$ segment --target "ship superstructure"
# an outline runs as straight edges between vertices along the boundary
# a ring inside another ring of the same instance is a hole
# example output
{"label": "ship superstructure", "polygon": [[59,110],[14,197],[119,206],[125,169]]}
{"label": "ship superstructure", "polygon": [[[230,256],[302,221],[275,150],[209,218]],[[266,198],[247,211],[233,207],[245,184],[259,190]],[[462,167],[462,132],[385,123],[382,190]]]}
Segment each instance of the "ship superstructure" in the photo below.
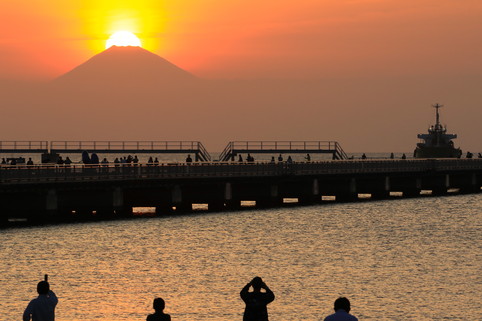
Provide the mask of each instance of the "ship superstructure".
{"label": "ship superstructure", "polygon": [[457,134],[451,134],[447,133],[447,128],[440,123],[440,118],[439,109],[444,105],[436,104],[432,106],[436,109],[436,121],[435,125],[430,126],[427,134],[418,134],[417,136],[421,141],[417,146],[414,152],[414,158],[460,158],[462,154],[461,148],[455,148],[452,140],[457,138]]}

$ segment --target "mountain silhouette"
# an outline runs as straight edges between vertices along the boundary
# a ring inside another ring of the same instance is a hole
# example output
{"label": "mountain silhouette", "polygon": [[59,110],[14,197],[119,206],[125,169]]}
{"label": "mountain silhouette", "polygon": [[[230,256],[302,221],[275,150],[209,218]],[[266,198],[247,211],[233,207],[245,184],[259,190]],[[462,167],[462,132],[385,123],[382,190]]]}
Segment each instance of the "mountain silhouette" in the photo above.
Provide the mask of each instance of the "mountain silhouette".
{"label": "mountain silhouette", "polygon": [[72,70],[54,80],[54,84],[74,88],[81,88],[86,89],[94,87],[100,89],[104,87],[113,88],[125,87],[126,88],[141,88],[146,90],[158,88],[161,86],[170,86],[188,85],[197,82],[198,78],[161,57],[151,52],[140,47],[127,46],[127,47],[113,46],[94,56]]}

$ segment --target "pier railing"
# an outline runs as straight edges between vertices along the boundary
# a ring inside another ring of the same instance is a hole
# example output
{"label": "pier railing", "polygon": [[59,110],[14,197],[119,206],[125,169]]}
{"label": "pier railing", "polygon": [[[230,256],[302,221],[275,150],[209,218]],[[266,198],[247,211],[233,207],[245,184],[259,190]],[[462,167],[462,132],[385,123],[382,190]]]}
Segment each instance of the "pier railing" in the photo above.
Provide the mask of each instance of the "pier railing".
{"label": "pier railing", "polygon": [[482,171],[482,159],[415,159],[411,160],[354,160],[289,163],[285,162],[275,163],[266,162],[254,163],[218,162],[192,163],[138,164],[112,164],[86,165],[82,164],[60,165],[0,165],[0,185],[17,184],[64,182],[89,181],[136,180],[181,178],[190,179],[228,177],[258,177],[277,176],[326,175],[378,173],[408,173],[442,171],[446,172],[455,171]]}
{"label": "pier railing", "polygon": [[263,153],[282,154],[293,153],[291,154],[300,153],[310,153],[315,154],[319,153],[332,154],[334,159],[347,159],[347,155],[343,150],[338,142],[334,141],[234,141],[229,142],[219,157],[219,161],[227,161],[234,158],[237,154],[248,153],[256,154]]}
{"label": "pier railing", "polygon": [[49,146],[47,141],[0,141],[0,152],[3,153],[43,153],[48,151]]}
{"label": "pier railing", "polygon": [[50,145],[51,152],[56,153],[80,153],[84,151],[100,153],[191,153],[196,155],[198,160],[205,161],[210,161],[211,157],[201,142],[197,141],[52,141]]}

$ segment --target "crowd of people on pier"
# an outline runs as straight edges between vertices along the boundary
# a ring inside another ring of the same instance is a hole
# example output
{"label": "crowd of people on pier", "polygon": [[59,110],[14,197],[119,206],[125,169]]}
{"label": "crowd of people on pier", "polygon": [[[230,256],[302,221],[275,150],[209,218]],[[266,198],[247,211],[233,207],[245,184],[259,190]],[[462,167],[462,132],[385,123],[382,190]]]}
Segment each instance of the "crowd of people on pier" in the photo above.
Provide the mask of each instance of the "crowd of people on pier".
{"label": "crowd of people on pier", "polygon": [[[256,276],[241,289],[240,296],[245,304],[243,316],[243,321],[268,321],[268,312],[267,305],[274,301],[275,297],[273,292],[260,277]],[[50,288],[47,275],[45,275],[45,279],[37,284],[37,289],[38,297],[30,301],[23,313],[23,321],[55,321],[55,309],[59,301],[56,295]],[[334,313],[324,318],[324,321],[359,321],[356,317],[350,314],[351,306],[350,301],[345,297],[340,297],[334,301]],[[171,321],[171,315],[164,313],[165,305],[165,301],[161,298],[155,298],[153,301],[153,308],[155,312],[147,316],[146,321]]]}
{"label": "crowd of people on pier", "polygon": [[[105,157],[101,160],[96,153],[89,154],[85,150],[82,154],[80,161],[76,162],[77,164],[92,165],[98,165],[107,167],[110,163],[116,166],[126,166],[138,164],[144,164],[148,166],[157,166],[160,162],[158,158],[150,156],[147,161],[141,162],[137,155],[127,155],[116,157],[111,162]],[[3,157],[1,159],[0,166],[21,166],[25,165],[30,166],[35,164],[33,160],[30,156],[27,161],[24,157]],[[75,163],[68,156],[64,158],[59,154],[54,155],[46,161],[42,161],[41,163],[68,166]],[[278,157],[272,156],[270,160],[263,159],[261,162],[278,163],[286,163],[290,164],[295,162],[290,154],[285,160],[282,154],[279,154]],[[244,159],[242,154],[237,154],[237,160],[234,155],[230,161],[236,161],[239,163],[255,163],[255,159],[249,152]],[[465,158],[469,159],[474,158],[482,158],[482,153],[478,152],[476,156],[471,151],[467,151]],[[312,156],[308,153],[301,158],[298,158],[297,161],[308,162],[312,161]],[[398,158],[403,159],[407,159],[406,153],[402,153],[401,156],[396,157],[393,151],[388,157],[392,159]],[[194,161],[189,153],[185,159],[185,163],[198,162],[197,156]],[[365,153],[358,157],[358,158],[362,160],[370,159]],[[355,159],[355,155],[348,158],[351,159]],[[377,159],[381,157],[376,157]]]}

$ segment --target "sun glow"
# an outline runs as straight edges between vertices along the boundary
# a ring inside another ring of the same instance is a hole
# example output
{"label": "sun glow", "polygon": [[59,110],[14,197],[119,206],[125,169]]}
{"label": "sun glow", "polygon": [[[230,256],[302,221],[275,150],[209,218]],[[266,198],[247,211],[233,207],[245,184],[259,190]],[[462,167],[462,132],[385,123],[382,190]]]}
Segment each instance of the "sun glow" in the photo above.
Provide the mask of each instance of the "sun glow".
{"label": "sun glow", "polygon": [[106,49],[110,48],[112,46],[130,46],[141,47],[141,42],[139,38],[131,32],[127,31],[118,31],[113,34],[109,38],[106,43]]}

